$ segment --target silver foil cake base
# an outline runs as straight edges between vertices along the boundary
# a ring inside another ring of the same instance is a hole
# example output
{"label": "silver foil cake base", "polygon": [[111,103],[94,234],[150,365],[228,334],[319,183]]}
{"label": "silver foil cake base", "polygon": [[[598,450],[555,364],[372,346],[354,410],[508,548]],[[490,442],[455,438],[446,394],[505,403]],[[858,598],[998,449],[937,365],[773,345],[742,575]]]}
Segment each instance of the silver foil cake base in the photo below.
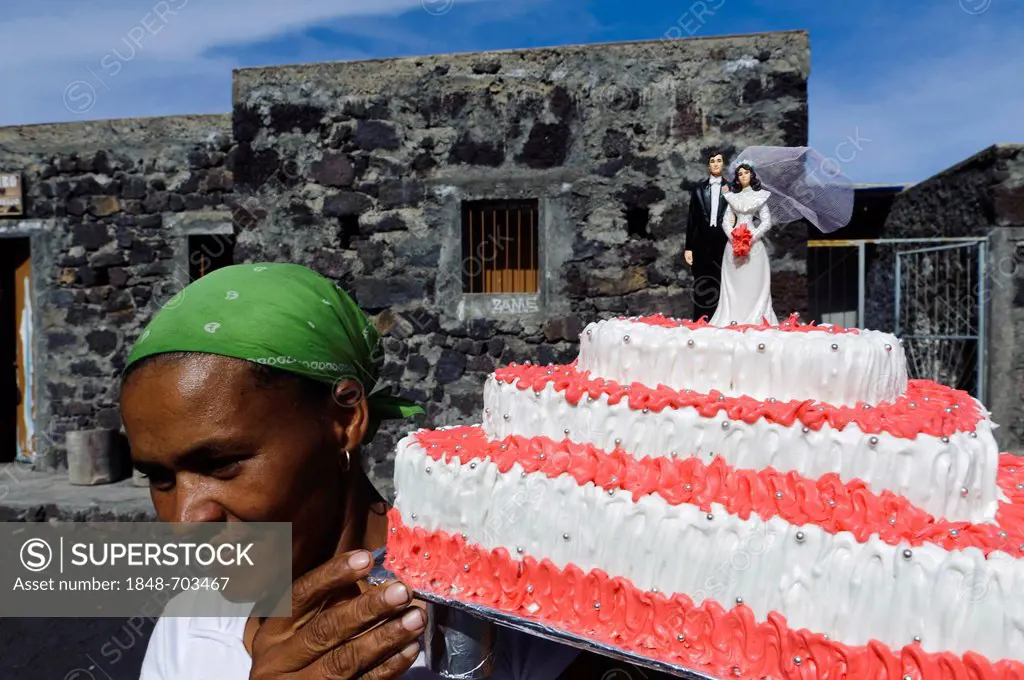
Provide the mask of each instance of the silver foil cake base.
{"label": "silver foil cake base", "polygon": [[[490,676],[493,669],[494,626],[499,626],[644,668],[690,680],[721,680],[708,674],[643,656],[557,629],[535,621],[490,608],[454,600],[426,590],[415,590],[415,598],[428,602],[430,606],[428,629],[425,635],[427,661],[432,671],[452,680],[484,680]],[[368,580],[375,585],[398,578],[384,567],[385,551],[375,553],[375,565]]]}

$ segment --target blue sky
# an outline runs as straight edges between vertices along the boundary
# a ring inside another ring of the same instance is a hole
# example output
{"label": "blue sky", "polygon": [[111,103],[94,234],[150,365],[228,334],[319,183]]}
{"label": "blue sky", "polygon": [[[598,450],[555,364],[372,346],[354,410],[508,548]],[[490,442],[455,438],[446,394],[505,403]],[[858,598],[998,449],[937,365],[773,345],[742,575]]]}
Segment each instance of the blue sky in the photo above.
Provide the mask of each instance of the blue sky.
{"label": "blue sky", "polygon": [[707,36],[806,28],[811,36],[810,143],[825,156],[835,156],[837,147],[850,138],[860,142],[842,147],[844,173],[858,182],[912,182],[921,180],[996,142],[1024,142],[1024,1],[1013,0],[703,0],[714,12],[697,23],[693,0],[119,0],[0,0],[4,39],[0,44],[0,62],[7,65],[0,107],[0,125],[230,111],[231,69],[239,67],[659,38],[675,35]]}

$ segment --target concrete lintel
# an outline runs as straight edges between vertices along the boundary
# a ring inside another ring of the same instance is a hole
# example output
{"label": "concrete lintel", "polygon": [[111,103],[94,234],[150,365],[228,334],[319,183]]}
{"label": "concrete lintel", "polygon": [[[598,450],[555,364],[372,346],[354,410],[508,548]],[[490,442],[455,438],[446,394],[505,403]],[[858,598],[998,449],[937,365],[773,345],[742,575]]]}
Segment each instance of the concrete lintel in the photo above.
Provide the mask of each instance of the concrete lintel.
{"label": "concrete lintel", "polygon": [[230,235],[235,234],[231,211],[194,211],[190,212],[168,214],[164,216],[164,225],[171,233],[179,235]]}
{"label": "concrete lintel", "polygon": [[52,219],[5,219],[0,222],[0,238],[9,238],[28,237],[38,233],[51,231],[55,228],[56,220]]}
{"label": "concrete lintel", "polygon": [[517,318],[526,321],[541,321],[547,318],[542,302],[542,296],[538,293],[506,293],[498,294],[478,293],[476,294],[463,294],[457,306],[456,317],[459,321],[464,323],[478,318],[495,319]]}

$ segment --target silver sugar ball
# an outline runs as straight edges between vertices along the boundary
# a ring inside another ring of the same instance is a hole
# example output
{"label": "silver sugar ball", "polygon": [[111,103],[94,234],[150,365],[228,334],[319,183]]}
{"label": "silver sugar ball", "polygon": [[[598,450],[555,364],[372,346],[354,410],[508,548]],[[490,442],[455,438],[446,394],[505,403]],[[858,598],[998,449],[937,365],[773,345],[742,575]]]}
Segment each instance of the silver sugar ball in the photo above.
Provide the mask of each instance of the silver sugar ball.
{"label": "silver sugar ball", "polygon": [[889,352],[892,351],[893,348],[891,344],[886,344],[885,347],[885,351]]}
{"label": "silver sugar ball", "polygon": [[962,487],[960,492],[961,496],[966,498],[969,494],[969,489],[966,487]]}
{"label": "silver sugar ball", "polygon": [[425,552],[423,556],[425,560],[429,559],[430,555],[430,553],[429,552]]}
{"label": "silver sugar ball", "polygon": [[758,346],[758,351],[764,352],[763,351],[765,350],[766,346],[764,343],[759,343]]}
{"label": "silver sugar ball", "polygon": [[475,461],[470,463],[470,468],[472,469],[476,469],[477,465],[477,464]]}
{"label": "silver sugar ball", "polygon": [[831,346],[832,351],[838,351],[839,349],[839,345],[834,343]]}
{"label": "silver sugar ball", "polygon": [[794,664],[797,665],[801,665],[803,659],[799,656],[795,656],[793,659]]}
{"label": "silver sugar ball", "polygon": [[564,532],[562,536],[564,540],[568,541],[570,538],[569,534]]}
{"label": "silver sugar ball", "polygon": [[426,466],[425,471],[427,475],[430,475],[431,473],[431,468],[430,466]]}
{"label": "silver sugar ball", "polygon": [[739,596],[735,599],[737,605],[742,605],[743,603],[743,598]]}
{"label": "silver sugar ball", "polygon": [[463,567],[464,572],[468,572],[470,570],[470,566],[468,564]]}
{"label": "silver sugar ball", "polygon": [[693,339],[689,339],[687,343],[687,344],[689,347],[693,347],[695,345],[695,341]]}
{"label": "silver sugar ball", "polygon": [[907,560],[911,559],[913,554],[911,550],[909,549],[903,549],[902,554],[903,558]]}
{"label": "silver sugar ball", "polygon": [[795,536],[797,542],[802,542],[804,541],[806,537],[803,531],[798,531]]}
{"label": "silver sugar ball", "polygon": [[804,434],[808,434],[810,432],[810,428],[806,426],[805,425],[802,429],[802,431]]}
{"label": "silver sugar ball", "polygon": [[505,420],[509,420],[510,418],[510,414],[506,413],[503,415],[503,419]]}
{"label": "silver sugar ball", "polygon": [[778,490],[775,494],[775,496],[778,500],[779,499],[783,498],[783,492],[779,491]]}
{"label": "silver sugar ball", "polygon": [[872,436],[869,440],[869,445],[872,447],[876,447],[879,442],[879,438],[875,436]]}
{"label": "silver sugar ball", "polygon": [[623,342],[628,344],[630,341],[630,337],[631,336],[627,335],[623,337]]}
{"label": "silver sugar ball", "polygon": [[722,429],[728,429],[730,426],[729,422],[727,421],[723,421],[721,424]]}
{"label": "silver sugar ball", "polygon": [[595,602],[593,606],[595,610],[599,610],[601,607],[600,603],[599,602]]}
{"label": "silver sugar ball", "polygon": [[954,537],[958,536],[959,532],[958,530],[954,528],[949,531],[950,536]]}
{"label": "silver sugar ball", "polygon": [[526,588],[526,592],[528,593],[532,593],[534,592],[534,588],[532,585],[528,585]]}
{"label": "silver sugar ball", "polygon": [[947,444],[950,442],[950,438],[946,436],[943,436],[941,439],[942,443]]}
{"label": "silver sugar ball", "polygon": [[709,520],[710,521],[714,519],[714,517],[712,513],[708,513],[706,516],[707,520]]}

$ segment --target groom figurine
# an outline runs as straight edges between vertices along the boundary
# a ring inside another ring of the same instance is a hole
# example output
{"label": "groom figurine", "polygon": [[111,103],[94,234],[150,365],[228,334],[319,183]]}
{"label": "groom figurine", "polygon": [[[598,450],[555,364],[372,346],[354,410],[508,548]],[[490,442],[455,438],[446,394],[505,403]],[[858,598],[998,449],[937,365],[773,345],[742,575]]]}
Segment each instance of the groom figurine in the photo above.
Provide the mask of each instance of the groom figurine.
{"label": "groom figurine", "polygon": [[709,177],[698,184],[691,192],[686,232],[684,258],[691,271],[694,280],[692,294],[694,301],[693,319],[698,320],[703,316],[712,317],[717,307],[721,282],[721,268],[727,238],[721,226],[727,204],[722,195],[723,190],[728,192],[728,182],[724,181],[722,175],[725,163],[723,154],[715,150],[708,157]]}

